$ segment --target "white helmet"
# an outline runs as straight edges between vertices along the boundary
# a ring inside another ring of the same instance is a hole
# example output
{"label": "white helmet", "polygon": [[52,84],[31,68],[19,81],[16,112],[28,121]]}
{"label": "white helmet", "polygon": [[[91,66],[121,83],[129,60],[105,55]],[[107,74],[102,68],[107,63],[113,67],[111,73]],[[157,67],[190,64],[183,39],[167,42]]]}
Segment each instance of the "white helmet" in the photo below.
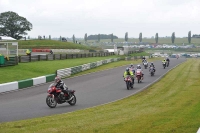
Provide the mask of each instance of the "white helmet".
{"label": "white helmet", "polygon": [[57,76],[55,77],[55,81],[57,84],[60,80],[61,82],[61,78]]}
{"label": "white helmet", "polygon": [[140,65],[137,65],[137,67],[140,67]]}

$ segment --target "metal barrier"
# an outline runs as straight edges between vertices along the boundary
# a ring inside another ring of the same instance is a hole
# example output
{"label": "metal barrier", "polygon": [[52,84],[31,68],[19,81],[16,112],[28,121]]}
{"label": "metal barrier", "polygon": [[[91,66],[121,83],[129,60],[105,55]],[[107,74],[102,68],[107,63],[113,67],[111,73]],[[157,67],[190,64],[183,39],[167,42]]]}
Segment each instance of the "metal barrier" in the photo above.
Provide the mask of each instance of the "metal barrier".
{"label": "metal barrier", "polygon": [[33,55],[29,56],[25,55],[21,56],[18,57],[18,62],[31,62],[35,61],[48,60],[55,60],[70,59],[81,58],[94,57],[98,57],[107,56],[114,55],[114,52],[110,53],[92,53],[76,54],[55,54],[39,55]]}

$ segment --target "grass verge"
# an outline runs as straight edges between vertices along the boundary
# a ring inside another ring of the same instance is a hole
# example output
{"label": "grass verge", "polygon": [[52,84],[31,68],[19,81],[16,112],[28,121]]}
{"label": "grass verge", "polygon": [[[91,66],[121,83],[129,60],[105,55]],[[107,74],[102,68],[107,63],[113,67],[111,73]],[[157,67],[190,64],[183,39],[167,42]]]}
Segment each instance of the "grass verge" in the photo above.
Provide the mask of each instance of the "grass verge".
{"label": "grass verge", "polygon": [[[9,82],[22,80],[32,78],[56,73],[56,70],[60,69],[67,68],[84,64],[106,59],[111,58],[115,58],[120,57],[124,58],[124,56],[120,56],[114,55],[113,56],[101,57],[82,58],[72,59],[61,60],[45,61],[40,61],[25,63],[19,63],[18,65],[14,66],[4,67],[0,67],[0,84]],[[118,66],[121,65],[120,62]],[[94,69],[90,70],[93,71]],[[124,63],[123,61],[122,65]],[[113,65],[109,66],[110,67]]]}
{"label": "grass verge", "polygon": [[0,124],[0,132],[11,133],[13,132],[17,133],[30,132],[38,133],[57,132],[80,133],[114,133],[118,132],[129,133],[162,133],[160,132],[169,133],[190,133],[197,132],[199,127],[200,115],[200,96],[199,98],[200,93],[199,89],[200,83],[200,60],[193,59],[189,59],[189,60],[176,68],[166,75],[158,82],[151,86],[147,89],[135,95],[116,102],[87,109],[77,111],[70,113],[50,116],[46,117],[20,121],[3,123]]}

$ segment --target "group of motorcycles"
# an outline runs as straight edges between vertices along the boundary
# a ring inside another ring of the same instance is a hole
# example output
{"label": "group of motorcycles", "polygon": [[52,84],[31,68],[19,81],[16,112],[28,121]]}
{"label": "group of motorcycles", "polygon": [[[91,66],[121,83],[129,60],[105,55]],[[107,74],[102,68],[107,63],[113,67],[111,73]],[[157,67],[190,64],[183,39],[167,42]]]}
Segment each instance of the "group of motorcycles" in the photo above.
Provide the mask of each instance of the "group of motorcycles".
{"label": "group of motorcycles", "polygon": [[[133,88],[134,81],[133,81],[130,75],[126,76],[128,77],[124,77],[124,80],[126,84],[127,89],[130,90],[128,89]],[[137,70],[133,72],[135,73],[135,79],[134,80],[137,80],[138,83],[141,83],[143,79],[142,73],[141,70]],[[155,70],[153,66],[150,66],[149,69],[149,72],[151,76],[154,76],[155,72]],[[145,69],[147,69],[148,67],[148,62],[145,60],[142,61],[144,68]],[[164,69],[169,66],[169,62],[167,61],[164,63],[163,64]]]}
{"label": "group of motorcycles", "polygon": [[169,61],[165,61],[167,62],[163,62],[163,67],[164,69],[169,66]]}
{"label": "group of motorcycles", "polygon": [[[61,90],[61,89],[55,87],[55,83],[52,83],[48,88],[47,92],[48,94],[46,98],[46,104],[51,108],[55,108],[57,105],[58,104],[68,103],[73,106],[74,104],[75,106],[76,102],[75,90],[67,90],[68,93],[63,93]],[[139,83],[141,83],[143,79],[142,73],[141,69],[136,69],[138,70],[131,70],[134,71],[135,77],[134,79],[129,75],[126,77],[124,77],[124,81],[126,82],[126,86],[128,90],[131,88],[133,88],[134,81],[132,80],[135,80]],[[149,72],[151,76],[154,76],[155,72],[154,68],[151,65],[149,68]],[[148,62],[145,60],[142,61],[145,70],[146,69],[148,68]],[[168,62],[163,62],[163,67],[164,69],[169,66],[169,62],[167,61]]]}

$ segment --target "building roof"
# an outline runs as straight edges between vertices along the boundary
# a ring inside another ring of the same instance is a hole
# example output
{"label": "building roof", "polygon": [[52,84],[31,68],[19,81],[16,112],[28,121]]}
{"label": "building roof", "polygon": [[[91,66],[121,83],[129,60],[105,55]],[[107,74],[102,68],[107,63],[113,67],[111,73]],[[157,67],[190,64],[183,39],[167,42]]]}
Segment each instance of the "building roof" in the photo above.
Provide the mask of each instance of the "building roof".
{"label": "building roof", "polygon": [[0,40],[4,41],[7,40],[17,40],[11,37],[4,36],[0,36],[1,39]]}

